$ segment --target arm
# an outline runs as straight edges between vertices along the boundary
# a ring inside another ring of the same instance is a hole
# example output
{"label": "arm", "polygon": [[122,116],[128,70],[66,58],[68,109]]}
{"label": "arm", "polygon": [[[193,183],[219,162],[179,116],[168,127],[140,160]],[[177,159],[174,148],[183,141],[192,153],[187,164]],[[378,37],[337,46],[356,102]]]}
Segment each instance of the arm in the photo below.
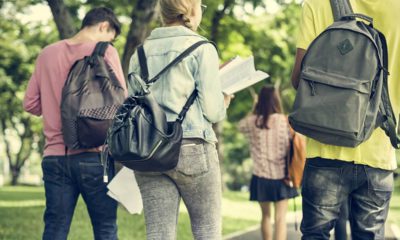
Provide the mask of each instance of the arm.
{"label": "arm", "polygon": [[197,69],[194,76],[196,84],[196,88],[198,91],[198,98],[205,118],[212,123],[215,123],[223,120],[226,114],[226,110],[224,104],[224,96],[222,92],[220,79],[219,78],[219,60],[217,52],[214,46],[210,44],[202,45],[198,50],[198,54],[196,58],[198,65]]}
{"label": "arm", "polygon": [[128,95],[126,82],[122,68],[119,56],[117,51],[114,47],[110,45],[107,49],[105,56],[105,58],[107,62],[113,70],[117,78],[124,90],[125,97],[129,96]]}
{"label": "arm", "polygon": [[305,0],[302,9],[302,14],[300,20],[299,33],[297,41],[297,48],[294,66],[292,72],[291,81],[294,88],[297,89],[299,84],[301,69],[301,64],[307,49],[310,44],[315,38],[317,36],[314,19],[314,14],[309,2]]}
{"label": "arm", "polygon": [[297,48],[296,54],[294,67],[292,71],[291,81],[294,88],[297,89],[299,84],[301,67],[301,63],[304,57],[306,50],[299,48]]}
{"label": "arm", "polygon": [[35,68],[34,72],[29,80],[27,90],[26,90],[23,102],[23,107],[25,111],[37,116],[39,116],[42,114],[41,103],[40,88],[39,83],[41,67],[39,57],[38,57]]}

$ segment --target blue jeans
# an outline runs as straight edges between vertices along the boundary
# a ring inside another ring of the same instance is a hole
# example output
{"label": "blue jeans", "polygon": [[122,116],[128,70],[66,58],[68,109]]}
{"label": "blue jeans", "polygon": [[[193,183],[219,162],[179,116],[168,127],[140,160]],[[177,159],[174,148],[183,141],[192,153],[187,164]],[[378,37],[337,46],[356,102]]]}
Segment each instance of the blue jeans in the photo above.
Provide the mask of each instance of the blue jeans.
{"label": "blue jeans", "polygon": [[334,232],[335,240],[346,240],[348,236],[346,226],[347,228],[347,222],[349,218],[349,204],[347,204],[343,203],[341,207],[339,217],[336,222],[335,229],[334,227]]}
{"label": "blue jeans", "polygon": [[351,228],[352,239],[384,239],[384,226],[388,211],[391,194],[393,190],[393,172],[348,162],[318,158],[314,158],[307,160],[304,172],[302,189],[303,205],[303,219],[301,225],[302,239],[329,239],[330,235],[329,232],[335,225],[340,213],[341,206],[349,202],[349,217]]}
{"label": "blue jeans", "polygon": [[[44,219],[45,227],[43,235],[43,240],[62,240],[66,239],[69,231],[72,218],[79,194],[81,194],[86,204],[93,228],[95,239],[103,239],[112,240],[117,239],[117,232],[116,217],[117,203],[112,199],[106,195],[107,191],[106,185],[103,181],[103,167],[102,167],[99,153],[80,153],[82,154],[71,155],[67,157],[63,156],[45,156],[42,162],[43,176],[46,199],[46,207],[44,215]],[[111,166],[109,172],[113,171]]]}

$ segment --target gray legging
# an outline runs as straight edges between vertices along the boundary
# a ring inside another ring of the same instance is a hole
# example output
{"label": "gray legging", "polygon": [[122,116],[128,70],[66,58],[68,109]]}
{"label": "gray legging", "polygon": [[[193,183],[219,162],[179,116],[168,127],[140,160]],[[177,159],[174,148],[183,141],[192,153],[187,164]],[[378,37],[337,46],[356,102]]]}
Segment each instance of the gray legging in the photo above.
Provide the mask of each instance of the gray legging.
{"label": "gray legging", "polygon": [[180,199],[182,198],[188,210],[191,222],[193,235],[196,240],[216,240],[221,239],[221,179],[218,156],[215,145],[199,139],[184,139],[182,145],[181,152],[178,164],[176,168],[170,171],[163,173],[151,173],[135,172],[136,177],[142,196],[143,201],[147,235],[147,240],[171,240],[176,239],[176,230],[179,211]]}

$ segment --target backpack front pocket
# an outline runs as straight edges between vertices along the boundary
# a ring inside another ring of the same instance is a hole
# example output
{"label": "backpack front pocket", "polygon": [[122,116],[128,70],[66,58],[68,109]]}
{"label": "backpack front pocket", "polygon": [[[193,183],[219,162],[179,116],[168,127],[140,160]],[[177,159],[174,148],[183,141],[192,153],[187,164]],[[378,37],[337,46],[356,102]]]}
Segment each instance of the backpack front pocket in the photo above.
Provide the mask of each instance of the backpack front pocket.
{"label": "backpack front pocket", "polygon": [[371,80],[360,80],[349,77],[343,76],[333,73],[328,73],[315,69],[308,69],[302,72],[300,84],[298,90],[298,96],[305,96],[303,97],[297,97],[294,106],[295,111],[292,115],[295,120],[300,123],[305,123],[313,126],[317,129],[329,131],[336,131],[343,135],[354,138],[361,132],[363,127],[367,108],[369,104],[370,94]]}

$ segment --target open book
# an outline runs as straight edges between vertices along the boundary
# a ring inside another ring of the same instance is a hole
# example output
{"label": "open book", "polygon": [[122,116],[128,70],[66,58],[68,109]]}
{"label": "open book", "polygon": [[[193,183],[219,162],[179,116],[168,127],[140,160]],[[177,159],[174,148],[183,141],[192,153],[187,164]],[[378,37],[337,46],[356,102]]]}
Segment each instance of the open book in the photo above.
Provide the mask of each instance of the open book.
{"label": "open book", "polygon": [[220,76],[222,88],[222,91],[226,94],[230,95],[242,90],[256,83],[269,77],[269,75],[263,71],[259,71],[255,69],[254,60],[253,55],[245,59],[237,56],[233,59],[222,65],[220,71]]}

